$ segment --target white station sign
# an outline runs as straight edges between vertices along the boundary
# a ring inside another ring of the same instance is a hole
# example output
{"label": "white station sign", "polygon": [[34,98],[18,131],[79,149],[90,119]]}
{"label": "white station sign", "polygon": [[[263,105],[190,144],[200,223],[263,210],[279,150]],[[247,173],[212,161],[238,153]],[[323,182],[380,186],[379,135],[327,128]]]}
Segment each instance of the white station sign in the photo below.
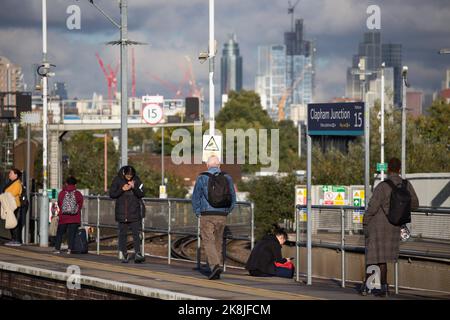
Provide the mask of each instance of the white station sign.
{"label": "white station sign", "polygon": [[151,125],[157,124],[162,121],[164,114],[162,105],[165,99],[161,96],[142,96],[142,117],[144,121]]}

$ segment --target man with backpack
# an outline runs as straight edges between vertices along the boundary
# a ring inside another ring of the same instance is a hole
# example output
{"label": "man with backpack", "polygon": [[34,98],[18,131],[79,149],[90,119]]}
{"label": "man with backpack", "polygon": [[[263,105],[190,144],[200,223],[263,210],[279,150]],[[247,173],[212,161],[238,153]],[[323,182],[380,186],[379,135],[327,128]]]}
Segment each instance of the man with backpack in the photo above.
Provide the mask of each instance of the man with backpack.
{"label": "man with backpack", "polygon": [[227,216],[234,208],[236,201],[236,195],[232,178],[227,174],[220,171],[220,162],[217,156],[213,155],[208,158],[207,165],[208,170],[199,175],[195,184],[192,199],[193,212],[200,218],[200,229],[201,237],[208,263],[211,269],[210,280],[215,280],[220,279],[220,275],[223,271],[221,266],[222,262],[222,255],[223,235]]}
{"label": "man with backpack", "polygon": [[[415,191],[410,182],[403,180],[399,174],[401,167],[401,161],[396,158],[391,158],[388,163],[388,176],[386,180],[379,183],[374,190],[366,211],[364,215],[363,223],[365,238],[365,247],[366,269],[373,265],[378,265],[380,272],[381,289],[375,293],[377,296],[388,297],[387,271],[387,262],[395,262],[398,260],[401,228],[411,221],[411,210],[415,209],[420,205]],[[369,292],[367,286],[367,282],[371,274],[366,274],[366,279],[361,289],[361,294],[366,296]]]}
{"label": "man with backpack", "polygon": [[55,243],[55,249],[54,253],[59,254],[61,249],[61,245],[64,235],[67,231],[68,249],[67,253],[70,254],[73,250],[78,230],[81,223],[81,210],[83,206],[83,196],[76,188],[77,181],[75,177],[71,176],[67,178],[66,183],[63,189],[58,195],[59,217],[58,225]]}

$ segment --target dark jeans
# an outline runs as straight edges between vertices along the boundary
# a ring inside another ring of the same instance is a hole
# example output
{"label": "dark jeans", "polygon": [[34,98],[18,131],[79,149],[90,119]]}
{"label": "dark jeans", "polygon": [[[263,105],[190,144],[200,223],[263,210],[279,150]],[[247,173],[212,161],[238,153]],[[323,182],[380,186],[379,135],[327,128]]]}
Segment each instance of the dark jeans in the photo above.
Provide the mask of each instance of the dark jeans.
{"label": "dark jeans", "polygon": [[292,278],[294,274],[294,269],[292,269],[281,267],[275,267],[275,275],[267,274],[262,272],[258,270],[250,270],[249,273],[251,276],[260,277],[274,277],[272,276],[287,278]]}
{"label": "dark jeans", "polygon": [[12,241],[16,241],[20,243],[22,243],[22,230],[23,226],[25,223],[26,211],[19,207],[14,212],[15,215],[17,220],[17,226],[13,229],[10,230],[11,235],[11,239]]}
{"label": "dark jeans", "polygon": [[132,232],[133,237],[133,241],[135,253],[141,253],[141,247],[140,249],[141,241],[141,233],[142,221],[139,221],[133,222],[119,222],[118,241],[119,250],[125,255],[127,252],[127,240],[128,228],[130,228]]}
{"label": "dark jeans", "polygon": [[72,250],[73,245],[76,234],[77,231],[80,225],[80,224],[75,223],[73,224],[62,224],[58,225],[57,233],[55,243],[55,248],[56,250],[60,250],[63,237],[66,232],[67,232],[68,245],[70,251],[71,250]]}

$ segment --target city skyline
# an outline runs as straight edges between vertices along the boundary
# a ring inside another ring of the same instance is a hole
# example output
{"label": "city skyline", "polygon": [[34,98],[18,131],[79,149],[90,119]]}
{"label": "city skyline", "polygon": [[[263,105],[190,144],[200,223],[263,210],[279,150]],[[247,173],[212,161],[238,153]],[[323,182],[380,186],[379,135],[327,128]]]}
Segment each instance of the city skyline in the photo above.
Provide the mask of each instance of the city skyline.
{"label": "city skyline", "polygon": [[[366,12],[368,6],[374,4],[379,5],[381,10],[381,31],[384,43],[402,43],[403,64],[408,65],[410,80],[413,88],[430,92],[441,89],[441,84],[445,77],[445,71],[450,64],[448,57],[436,54],[439,49],[450,46],[450,37],[446,25],[446,18],[450,13],[450,8],[445,1],[435,0],[424,3],[418,0],[408,1],[408,8],[403,8],[402,2],[339,0],[303,1],[295,10],[295,19],[304,19],[305,32],[317,47],[316,62],[316,101],[325,101],[345,95],[346,70],[363,33],[367,31],[366,21],[369,16]],[[137,94],[156,93],[170,96],[171,92],[152,79],[149,72],[173,83],[180,83],[184,77],[181,68],[185,62],[184,56],[190,56],[197,81],[206,90],[208,86],[208,64],[199,64],[197,59],[198,53],[206,50],[208,35],[208,1],[193,0],[188,3],[177,1],[149,1],[137,0],[129,2],[129,17],[130,39],[145,42],[150,45],[136,47],[137,83]],[[72,97],[91,97],[93,92],[106,96],[107,88],[104,78],[95,58],[96,51],[103,57],[106,63],[116,64],[119,55],[118,48],[107,46],[103,43],[119,38],[117,30],[86,1],[71,1],[53,0],[48,5],[49,34],[48,39],[49,60],[57,66],[54,82],[65,82]],[[257,73],[257,46],[282,43],[284,33],[290,30],[290,18],[287,13],[288,1],[272,1],[262,0],[243,3],[231,0],[216,4],[216,38],[220,49],[226,41],[229,33],[237,33],[241,54],[244,59],[243,74],[243,89],[254,90],[254,79]],[[31,65],[41,60],[41,1],[7,0],[2,5],[4,10],[0,13],[0,36],[3,44],[0,48],[0,55],[21,66],[28,86],[33,84]],[[68,30],[66,26],[67,7],[72,4],[81,7],[81,30]],[[98,5],[118,20],[118,7],[116,2],[97,0]],[[220,68],[216,62],[215,82],[220,84]],[[421,13],[421,19],[416,18],[417,11]]]}

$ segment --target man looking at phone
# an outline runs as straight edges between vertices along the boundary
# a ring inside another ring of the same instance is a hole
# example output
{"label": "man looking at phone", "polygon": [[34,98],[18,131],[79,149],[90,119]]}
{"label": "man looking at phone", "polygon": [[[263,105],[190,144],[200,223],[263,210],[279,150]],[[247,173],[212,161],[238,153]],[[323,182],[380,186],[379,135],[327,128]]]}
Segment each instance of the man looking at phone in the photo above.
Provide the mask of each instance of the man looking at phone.
{"label": "man looking at phone", "polygon": [[283,229],[276,229],[274,234],[264,236],[262,240],[257,243],[252,251],[245,267],[251,276],[264,277],[277,276],[287,278],[292,278],[294,273],[294,266],[292,262],[293,258],[283,258],[281,251],[282,245],[287,241],[287,232]]}

